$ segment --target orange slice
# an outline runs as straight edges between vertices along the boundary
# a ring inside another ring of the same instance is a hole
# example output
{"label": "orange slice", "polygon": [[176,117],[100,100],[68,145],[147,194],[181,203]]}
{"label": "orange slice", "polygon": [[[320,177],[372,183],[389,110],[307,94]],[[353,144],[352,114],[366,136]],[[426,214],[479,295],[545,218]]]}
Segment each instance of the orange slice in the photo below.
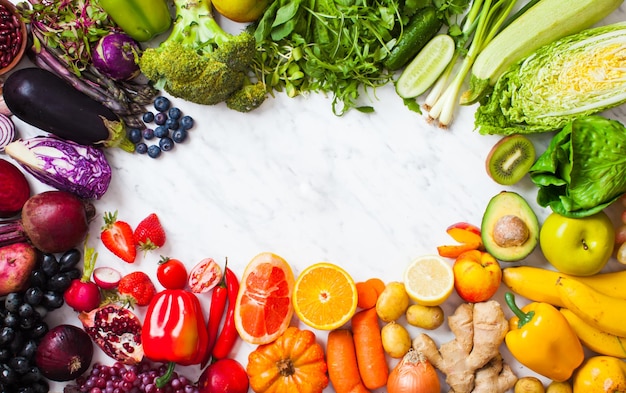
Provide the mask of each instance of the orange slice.
{"label": "orange slice", "polygon": [[266,252],[254,257],[247,266],[242,276],[240,287],[235,306],[235,325],[238,332],[244,341],[253,344],[264,344],[272,342],[288,328],[293,314],[293,305],[291,301],[295,279],[290,266],[283,258],[272,253]]}
{"label": "orange slice", "polygon": [[404,282],[407,293],[412,300],[419,304],[427,306],[434,306],[442,304],[451,294],[454,288],[454,278],[453,269],[447,261],[438,255],[424,255],[413,260],[406,269],[404,275]]}
{"label": "orange slice", "polygon": [[313,328],[321,330],[333,330],[345,324],[355,313],[358,301],[357,289],[354,280],[344,269],[334,264],[326,262],[320,262],[310,266],[301,272],[296,281],[293,296],[294,311],[302,322]]}

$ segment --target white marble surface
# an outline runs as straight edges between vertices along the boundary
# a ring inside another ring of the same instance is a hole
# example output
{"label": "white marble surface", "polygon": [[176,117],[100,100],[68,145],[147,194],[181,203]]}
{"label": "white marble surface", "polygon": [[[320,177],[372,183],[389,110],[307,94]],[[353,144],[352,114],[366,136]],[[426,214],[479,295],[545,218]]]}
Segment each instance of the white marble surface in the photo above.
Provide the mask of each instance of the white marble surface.
{"label": "white marble surface", "polygon": [[[281,94],[267,100],[260,109],[247,114],[230,111],[223,105],[205,107],[173,99],[174,104],[197,120],[188,141],[156,160],[119,151],[106,151],[114,172],[109,191],[96,205],[99,214],[92,225],[89,243],[99,251],[98,265],[112,265],[124,272],[140,269],[154,275],[159,254],[179,258],[190,268],[206,256],[221,262],[228,257],[230,267],[240,275],[248,262],[259,252],[270,251],[285,257],[297,274],[311,263],[329,261],[342,266],[358,281],[376,276],[386,281],[401,280],[404,268],[414,257],[436,252],[436,246],[453,242],[444,229],[456,221],[467,221],[479,225],[487,202],[503,189],[516,191],[526,197],[542,222],[549,212],[535,204],[536,190],[528,178],[515,186],[503,187],[493,182],[484,170],[485,157],[499,136],[482,136],[473,130],[474,107],[459,108],[451,128],[443,130],[427,123],[423,117],[406,109],[390,85],[377,90],[371,102],[376,112],[368,115],[352,110],[342,117],[332,115],[330,99],[317,95],[291,99]],[[99,235],[103,212],[118,210],[119,217],[134,226],[152,211],[158,214],[167,232],[167,245],[130,265],[116,258],[100,244]],[[51,323],[64,322],[79,325],[74,312],[65,308],[51,316]],[[231,354],[245,365],[252,346],[240,341]],[[535,375],[513,361],[503,345],[502,352],[519,376]],[[524,263],[543,266],[547,263],[537,249]],[[544,150],[551,135],[532,135],[538,151]],[[440,343],[452,338],[445,326],[431,333]],[[626,5],[602,22],[607,23],[626,19]],[[605,114],[626,123],[626,108],[620,107]],[[16,120],[20,136],[34,135],[39,132]],[[443,306],[448,316],[461,301],[454,295]],[[199,376],[199,368],[194,366],[179,369],[191,378]],[[48,188],[31,179],[35,192]],[[62,384],[53,384],[51,392],[62,392]],[[326,332],[316,331],[321,343],[325,340]],[[201,299],[208,310],[209,297],[204,295]],[[98,351],[95,359],[109,361]],[[502,301],[504,286],[495,297]],[[618,268],[617,261],[611,261],[612,268]],[[324,392],[334,392],[331,385]],[[611,216],[617,220],[617,209]]]}

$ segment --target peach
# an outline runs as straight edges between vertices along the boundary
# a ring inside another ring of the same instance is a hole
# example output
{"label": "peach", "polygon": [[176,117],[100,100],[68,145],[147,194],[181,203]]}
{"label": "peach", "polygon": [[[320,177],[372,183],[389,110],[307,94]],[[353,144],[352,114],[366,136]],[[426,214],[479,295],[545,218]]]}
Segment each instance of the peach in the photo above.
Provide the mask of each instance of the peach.
{"label": "peach", "polygon": [[456,245],[445,245],[437,247],[439,255],[443,257],[456,258],[464,252],[471,250],[485,250],[482,241],[480,228],[472,224],[465,222],[458,222],[449,226],[446,231],[452,238],[462,244]]}
{"label": "peach", "polygon": [[455,280],[455,289],[457,293],[464,301],[473,303],[482,302],[488,300],[495,294],[499,287],[502,279],[502,269],[497,259],[487,252],[479,250],[470,250],[459,255],[456,259],[453,265],[453,271]]}

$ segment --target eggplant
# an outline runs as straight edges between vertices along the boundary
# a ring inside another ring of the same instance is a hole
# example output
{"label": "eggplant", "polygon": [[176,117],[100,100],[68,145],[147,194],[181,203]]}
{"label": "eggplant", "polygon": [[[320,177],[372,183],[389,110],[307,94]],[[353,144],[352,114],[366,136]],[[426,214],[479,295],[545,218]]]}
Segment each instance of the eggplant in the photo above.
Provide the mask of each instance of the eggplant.
{"label": "eggplant", "polygon": [[30,67],[17,70],[10,74],[3,84],[3,95],[6,105],[13,114],[22,121],[58,137],[84,145],[111,147],[119,147],[126,151],[134,152],[134,144],[126,137],[126,126],[121,118],[104,105],[79,91],[52,72],[39,68]]}

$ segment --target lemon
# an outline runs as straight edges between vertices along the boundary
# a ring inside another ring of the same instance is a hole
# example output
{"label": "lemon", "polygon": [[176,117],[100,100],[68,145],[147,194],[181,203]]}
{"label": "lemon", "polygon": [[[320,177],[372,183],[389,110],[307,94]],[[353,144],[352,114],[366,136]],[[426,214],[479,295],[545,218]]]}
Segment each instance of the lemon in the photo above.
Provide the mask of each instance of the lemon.
{"label": "lemon", "polygon": [[413,98],[419,96],[435,83],[437,79],[449,64],[453,57],[455,49],[455,44],[453,39],[447,34],[439,34],[432,38],[402,72],[396,83],[396,91],[399,96],[404,99]]}
{"label": "lemon", "polygon": [[404,282],[406,291],[410,298],[417,303],[426,306],[436,306],[442,304],[451,294],[454,288],[454,276],[452,268],[446,260],[437,255],[424,255],[413,260],[406,269],[404,273]]}
{"label": "lemon", "polygon": [[225,17],[235,22],[243,23],[254,22],[258,20],[267,8],[271,0],[213,0],[212,3],[216,10]]}

